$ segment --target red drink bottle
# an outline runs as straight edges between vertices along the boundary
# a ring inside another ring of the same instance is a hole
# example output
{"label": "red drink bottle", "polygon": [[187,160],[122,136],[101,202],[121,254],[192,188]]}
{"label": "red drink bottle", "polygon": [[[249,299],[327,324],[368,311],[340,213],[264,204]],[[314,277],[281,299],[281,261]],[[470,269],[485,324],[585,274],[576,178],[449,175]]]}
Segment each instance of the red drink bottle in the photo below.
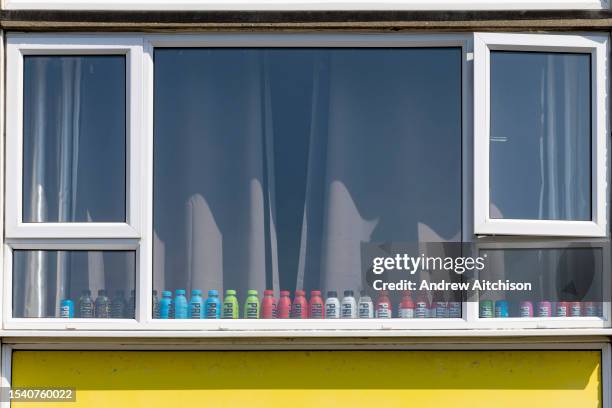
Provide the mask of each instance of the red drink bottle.
{"label": "red drink bottle", "polygon": [[324,303],[321,296],[321,292],[318,290],[312,290],[310,299],[309,308],[309,314],[310,318],[315,319],[324,319]]}
{"label": "red drink bottle", "polygon": [[306,301],[305,292],[302,290],[296,290],[294,299],[291,310],[291,318],[298,319],[308,319],[308,302]]}
{"label": "red drink bottle", "polygon": [[273,319],[277,317],[277,305],[276,300],[273,295],[273,290],[264,290],[264,297],[262,301],[261,308],[261,319]]}
{"label": "red drink bottle", "polygon": [[292,306],[290,297],[290,291],[280,291],[280,298],[277,307],[277,318],[285,319],[290,318],[290,315]]}

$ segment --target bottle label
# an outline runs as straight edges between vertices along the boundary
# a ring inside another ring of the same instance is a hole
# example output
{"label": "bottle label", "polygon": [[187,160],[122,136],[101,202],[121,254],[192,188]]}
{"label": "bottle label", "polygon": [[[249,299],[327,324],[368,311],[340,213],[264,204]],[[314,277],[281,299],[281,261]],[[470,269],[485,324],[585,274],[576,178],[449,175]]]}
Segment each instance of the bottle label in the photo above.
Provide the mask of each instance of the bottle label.
{"label": "bottle label", "polygon": [[461,308],[461,302],[449,302],[448,311],[449,318],[460,318],[462,313]]}
{"label": "bottle label", "polygon": [[199,302],[195,302],[191,304],[190,317],[192,319],[200,319],[202,315],[202,310],[201,303]]}
{"label": "bottle label", "polygon": [[342,318],[354,318],[355,316],[355,310],[353,306],[353,304],[346,302],[348,303],[343,303],[341,307],[342,310],[341,315],[342,313]]}
{"label": "bottle label", "polygon": [[428,318],[429,316],[429,311],[427,307],[427,303],[425,302],[418,302],[416,303],[415,314],[416,318]]}
{"label": "bottle label", "polygon": [[63,318],[70,318],[72,317],[71,308],[69,305],[65,305],[60,307],[60,317]]}
{"label": "bottle label", "polygon": [[523,317],[532,317],[532,311],[530,306],[521,306],[520,311],[520,316]]}
{"label": "bottle label", "polygon": [[414,318],[415,313],[413,308],[400,308],[399,311],[399,317],[402,318]]}
{"label": "bottle label", "polygon": [[360,303],[358,307],[359,311],[359,318],[365,319],[372,318],[373,316],[372,306],[370,303],[364,302],[365,303]]}
{"label": "bottle label", "polygon": [[326,317],[330,319],[335,319],[339,318],[339,313],[338,308],[337,308],[335,303],[327,303],[325,307],[326,307]]}
{"label": "bottle label", "polygon": [[235,306],[232,302],[228,302],[223,304],[223,318],[226,319],[232,319],[234,318],[234,314]]}
{"label": "bottle label", "polygon": [[378,318],[391,318],[391,312],[390,305],[387,303],[381,303],[377,305],[376,316]]}
{"label": "bottle label", "polygon": [[323,308],[322,304],[318,303],[315,303],[310,305],[310,317],[313,318],[322,318],[323,316]]}
{"label": "bottle label", "polygon": [[302,304],[300,303],[295,303],[293,304],[292,313],[291,312],[293,318],[299,319],[303,317],[302,314]]}
{"label": "bottle label", "polygon": [[206,317],[212,319],[213,319],[217,318],[218,314],[218,306],[216,302],[210,302],[206,304]]}
{"label": "bottle label", "polygon": [[245,318],[250,319],[256,319],[259,317],[258,308],[258,303],[256,302],[247,302],[246,305],[246,314]]}

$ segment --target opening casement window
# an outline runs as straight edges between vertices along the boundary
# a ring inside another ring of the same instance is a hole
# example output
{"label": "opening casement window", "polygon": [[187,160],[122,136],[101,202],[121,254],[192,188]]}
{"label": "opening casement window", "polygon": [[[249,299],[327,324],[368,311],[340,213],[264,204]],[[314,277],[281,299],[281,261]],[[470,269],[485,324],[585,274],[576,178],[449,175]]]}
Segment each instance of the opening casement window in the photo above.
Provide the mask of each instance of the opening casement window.
{"label": "opening casement window", "polygon": [[140,37],[126,38],[110,36],[61,38],[56,36],[34,37],[15,35],[7,39],[7,142],[6,190],[8,199],[6,206],[6,235],[15,238],[71,238],[138,237],[140,228],[139,209],[141,118],[142,45]]}
{"label": "opening casement window", "polygon": [[606,160],[608,126],[607,121],[607,91],[606,60],[608,52],[608,35],[485,34],[478,33],[474,37],[474,233],[479,234],[606,237],[607,233]]}

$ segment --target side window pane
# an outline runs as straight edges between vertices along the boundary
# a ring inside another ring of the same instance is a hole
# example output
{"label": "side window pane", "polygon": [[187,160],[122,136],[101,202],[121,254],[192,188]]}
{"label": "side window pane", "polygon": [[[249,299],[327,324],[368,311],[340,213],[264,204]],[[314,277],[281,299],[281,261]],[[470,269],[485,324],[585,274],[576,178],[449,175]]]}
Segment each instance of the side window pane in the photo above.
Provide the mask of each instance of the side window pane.
{"label": "side window pane", "polygon": [[95,251],[15,250],[13,255],[13,317],[20,318],[69,318],[134,318],[135,298],[135,253],[131,251]]}
{"label": "side window pane", "polygon": [[499,287],[480,291],[480,317],[563,317],[601,317],[604,298],[603,286],[603,248],[588,248],[515,249],[489,249],[481,251],[480,255],[487,258],[486,269],[480,272],[480,277],[490,282],[499,283]]}
{"label": "side window pane", "polygon": [[[261,301],[266,289],[277,299],[285,289],[295,306],[311,296],[333,297],[358,299],[362,290],[375,301],[381,294],[370,291],[362,278],[362,244],[392,242],[461,241],[461,48],[337,49],[190,48],[155,50],[154,255],[154,288],[183,303],[182,290],[188,299],[194,289],[221,301],[228,290],[236,291],[241,317],[250,317],[243,308],[249,291]],[[395,316],[403,293],[391,293]],[[308,315],[299,314],[294,306],[294,318]]]}
{"label": "side window pane", "polygon": [[499,51],[491,51],[490,128],[490,218],[541,220],[591,220],[591,71],[590,54]]}
{"label": "side window pane", "polygon": [[124,222],[126,218],[126,65],[124,56],[24,56],[23,182],[23,222]]}

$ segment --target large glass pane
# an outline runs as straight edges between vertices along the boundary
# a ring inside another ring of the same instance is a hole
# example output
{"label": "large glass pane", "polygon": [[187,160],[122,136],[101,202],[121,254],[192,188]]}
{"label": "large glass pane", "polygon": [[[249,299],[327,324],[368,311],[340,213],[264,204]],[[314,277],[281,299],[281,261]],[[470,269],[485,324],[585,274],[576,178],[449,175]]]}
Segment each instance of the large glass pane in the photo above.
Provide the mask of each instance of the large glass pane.
{"label": "large glass pane", "polygon": [[490,218],[550,220],[591,220],[591,63],[589,54],[492,51],[491,55],[490,128]]}
{"label": "large glass pane", "polygon": [[526,249],[489,249],[481,251],[481,256],[487,257],[486,268],[479,276],[483,286],[479,292],[481,318],[534,317],[591,317],[602,316],[604,300],[603,283],[603,249],[590,247],[578,248],[568,248]]}
{"label": "large glass pane", "polygon": [[[349,318],[363,289],[375,307],[386,299],[367,285],[362,276],[362,243],[461,241],[461,48],[350,49],[177,48],[155,50],[154,197],[154,286],[160,298],[169,290],[156,312],[166,317],[172,299],[176,317],[187,317],[185,303],[195,290],[194,317],[203,317],[197,308],[208,309],[198,293],[208,301],[209,317],[217,317],[220,306],[226,317],[267,317],[272,298],[278,300],[277,317],[320,317],[321,301],[340,302],[346,297]],[[394,318],[403,293],[390,293]],[[256,314],[255,298],[261,302]],[[312,314],[302,310],[313,306]],[[281,291],[289,292],[278,301]]]}
{"label": "large glass pane", "polygon": [[23,222],[125,222],[126,215],[126,65],[124,56],[24,56],[23,183]]}
{"label": "large glass pane", "polygon": [[13,317],[40,318],[134,318],[135,298],[135,253],[131,251],[61,251],[47,250],[43,251],[15,250],[13,254]]}

